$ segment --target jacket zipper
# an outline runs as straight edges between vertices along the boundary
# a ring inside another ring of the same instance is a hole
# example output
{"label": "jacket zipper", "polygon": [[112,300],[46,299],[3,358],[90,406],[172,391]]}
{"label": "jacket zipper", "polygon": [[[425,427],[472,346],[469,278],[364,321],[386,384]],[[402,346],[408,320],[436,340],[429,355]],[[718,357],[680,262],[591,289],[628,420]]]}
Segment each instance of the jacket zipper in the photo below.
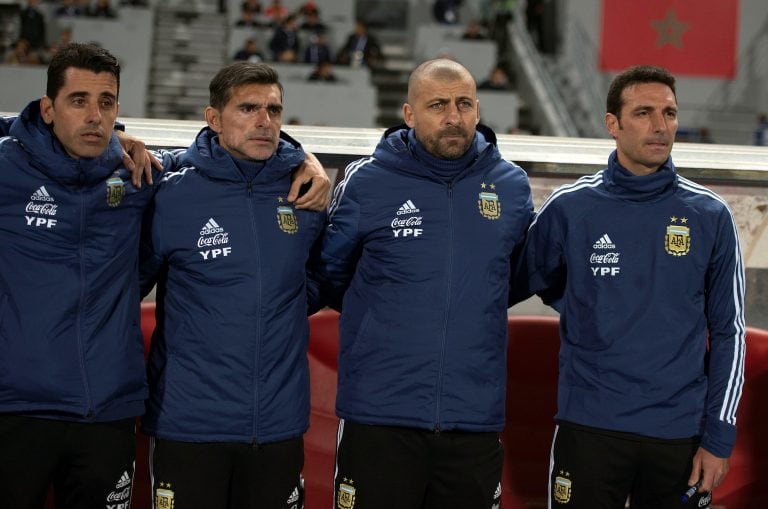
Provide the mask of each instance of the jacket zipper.
{"label": "jacket zipper", "polygon": [[253,235],[254,251],[254,261],[256,269],[256,282],[257,286],[256,290],[257,304],[254,357],[253,362],[253,377],[252,381],[253,389],[252,438],[253,447],[258,447],[257,439],[258,435],[259,409],[259,366],[261,339],[261,317],[260,308],[261,289],[260,266],[260,259],[258,245],[258,230],[255,223],[255,216],[252,198],[252,180],[248,180],[246,185],[247,195],[247,202]]}
{"label": "jacket zipper", "polygon": [[447,281],[444,324],[440,357],[440,361],[436,391],[436,409],[435,422],[433,431],[439,435],[441,427],[440,416],[442,385],[444,371],[445,357],[451,296],[451,287],[453,264],[453,238],[454,234],[453,219],[453,203],[452,198],[453,186],[453,182],[448,182],[447,187],[449,234],[448,264],[447,271]]}
{"label": "jacket zipper", "polygon": [[85,236],[86,208],[85,204],[86,200],[84,188],[81,182],[79,186],[80,209],[79,242],[78,240],[79,262],[80,294],[79,298],[76,322],[76,341],[85,399],[85,409],[84,418],[91,418],[94,414],[92,406],[92,402],[85,363],[85,357],[83,341],[82,320],[82,316],[85,306],[85,295],[86,281],[85,274],[86,270],[85,263],[85,251],[84,244]]}

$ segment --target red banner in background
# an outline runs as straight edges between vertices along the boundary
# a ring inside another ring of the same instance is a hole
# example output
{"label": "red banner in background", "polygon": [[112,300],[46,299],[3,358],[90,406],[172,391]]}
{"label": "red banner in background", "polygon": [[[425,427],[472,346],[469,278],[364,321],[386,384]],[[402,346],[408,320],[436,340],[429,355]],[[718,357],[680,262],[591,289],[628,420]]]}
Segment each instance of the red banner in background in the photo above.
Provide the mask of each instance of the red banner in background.
{"label": "red banner in background", "polygon": [[650,64],[664,67],[674,74],[681,75],[727,78],[733,78],[736,73],[736,61],[738,18],[738,0],[602,0],[602,33],[599,52],[599,69],[607,71],[620,71],[630,66],[640,64]]}

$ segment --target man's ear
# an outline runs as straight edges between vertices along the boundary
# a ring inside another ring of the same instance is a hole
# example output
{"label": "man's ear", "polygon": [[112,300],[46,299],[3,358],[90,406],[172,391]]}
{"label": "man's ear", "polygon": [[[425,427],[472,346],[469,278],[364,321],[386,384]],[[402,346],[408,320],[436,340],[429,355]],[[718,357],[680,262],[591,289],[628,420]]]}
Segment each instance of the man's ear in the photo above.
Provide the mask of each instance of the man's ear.
{"label": "man's ear", "polygon": [[604,121],[607,130],[611,137],[615,139],[616,137],[616,132],[620,129],[619,120],[614,114],[610,113],[606,113]]}
{"label": "man's ear", "polygon": [[46,124],[52,124],[54,116],[53,101],[47,96],[43,96],[40,100],[40,106],[41,116]]}
{"label": "man's ear", "polygon": [[405,122],[408,127],[413,128],[414,126],[413,115],[413,111],[411,107],[408,103],[404,103],[403,108],[403,118]]}
{"label": "man's ear", "polygon": [[207,123],[210,128],[217,133],[221,133],[221,123],[220,112],[216,109],[211,106],[207,106],[204,112],[204,116]]}

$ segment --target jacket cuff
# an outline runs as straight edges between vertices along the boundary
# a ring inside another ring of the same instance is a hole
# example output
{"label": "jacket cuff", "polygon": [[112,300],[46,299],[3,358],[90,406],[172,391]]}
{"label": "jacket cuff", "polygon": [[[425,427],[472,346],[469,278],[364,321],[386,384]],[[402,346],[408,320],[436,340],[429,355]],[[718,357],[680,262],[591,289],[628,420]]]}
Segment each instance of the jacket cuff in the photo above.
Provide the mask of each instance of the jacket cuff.
{"label": "jacket cuff", "polygon": [[704,434],[701,441],[701,447],[719,458],[728,458],[732,453],[736,437],[736,427],[732,425],[718,421],[709,421],[706,425]]}

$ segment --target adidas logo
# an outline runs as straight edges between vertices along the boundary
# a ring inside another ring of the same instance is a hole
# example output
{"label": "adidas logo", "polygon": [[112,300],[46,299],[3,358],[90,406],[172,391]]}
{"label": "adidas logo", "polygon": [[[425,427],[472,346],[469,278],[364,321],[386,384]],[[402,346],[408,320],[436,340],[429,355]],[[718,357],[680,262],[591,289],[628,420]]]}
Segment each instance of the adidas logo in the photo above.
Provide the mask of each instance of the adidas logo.
{"label": "adidas logo", "polygon": [[116,489],[120,489],[123,488],[131,483],[131,479],[126,470],[124,472],[120,478],[116,485]]}
{"label": "adidas logo", "polygon": [[224,230],[217,223],[213,218],[210,218],[205,224],[201,230],[199,235],[207,235],[224,232]]}
{"label": "adidas logo", "polygon": [[397,215],[409,214],[414,213],[418,213],[421,211],[414,204],[410,199],[404,203],[400,206],[397,212]]}
{"label": "adidas logo", "polygon": [[615,245],[610,238],[607,233],[606,233],[596,241],[593,245],[593,249],[615,249]]}
{"label": "adidas logo", "polygon": [[286,502],[286,504],[292,504],[298,502],[299,498],[299,492],[297,487],[294,487],[292,494],[289,497]]}
{"label": "adidas logo", "polygon": [[30,199],[34,201],[38,201],[51,202],[55,201],[53,197],[49,194],[45,187],[46,186],[41,186],[31,195]]}
{"label": "adidas logo", "polygon": [[501,497],[502,487],[501,489],[501,484],[499,483],[495,491],[493,499],[498,499]]}

